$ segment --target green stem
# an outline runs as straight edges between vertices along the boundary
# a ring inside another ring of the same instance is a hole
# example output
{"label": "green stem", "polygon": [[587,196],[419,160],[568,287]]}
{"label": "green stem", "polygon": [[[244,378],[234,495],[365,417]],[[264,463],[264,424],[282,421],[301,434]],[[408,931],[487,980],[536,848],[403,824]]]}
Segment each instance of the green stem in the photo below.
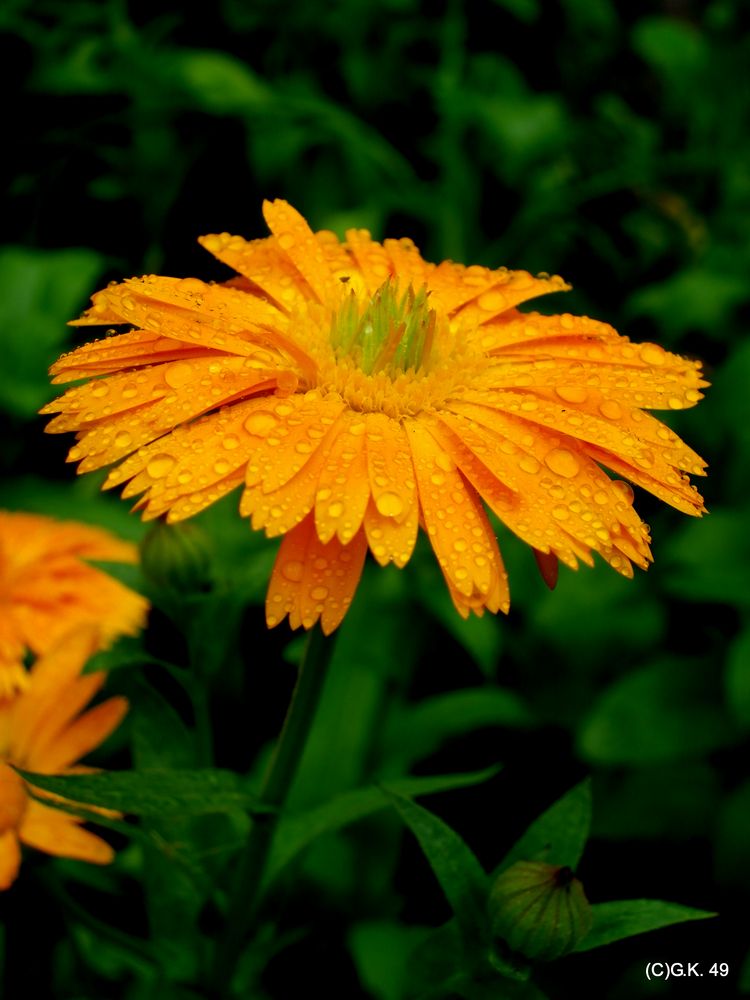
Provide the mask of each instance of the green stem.
{"label": "green stem", "polygon": [[211,976],[211,997],[226,997],[245,942],[255,922],[260,902],[260,893],[265,867],[272,844],[278,818],[293,782],[313,722],[333,650],[333,643],[316,627],[309,635],[293,695],[276,748],[261,790],[260,802],[274,811],[255,816],[236,877],[228,909],[224,935],[218,944]]}

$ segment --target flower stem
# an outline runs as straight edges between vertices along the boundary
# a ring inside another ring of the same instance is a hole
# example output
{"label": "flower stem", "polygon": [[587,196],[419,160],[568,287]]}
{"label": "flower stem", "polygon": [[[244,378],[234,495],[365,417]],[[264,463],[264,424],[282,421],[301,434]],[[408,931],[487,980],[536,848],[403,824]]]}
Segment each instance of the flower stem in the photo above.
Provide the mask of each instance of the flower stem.
{"label": "flower stem", "polygon": [[234,883],[227,914],[225,932],[218,944],[211,976],[212,998],[228,996],[234,972],[246,939],[255,922],[260,902],[260,893],[265,867],[272,844],[278,818],[293,782],[315,715],[334,647],[333,640],[325,637],[317,625],[309,634],[295,687],[280,736],[260,793],[260,805],[271,808],[269,812],[260,812],[254,817],[246,845]]}

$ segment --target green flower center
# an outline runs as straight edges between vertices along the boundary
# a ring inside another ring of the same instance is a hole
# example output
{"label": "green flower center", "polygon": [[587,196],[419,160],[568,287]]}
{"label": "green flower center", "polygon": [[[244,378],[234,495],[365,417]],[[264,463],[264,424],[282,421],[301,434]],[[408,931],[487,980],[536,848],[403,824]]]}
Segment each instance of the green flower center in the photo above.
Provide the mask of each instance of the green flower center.
{"label": "green flower center", "polygon": [[330,340],[337,359],[350,358],[360,370],[369,375],[380,372],[396,375],[401,372],[424,370],[428,363],[435,334],[436,314],[428,305],[428,292],[424,286],[415,293],[411,285],[403,294],[399,293],[398,283],[388,279],[364,304],[353,290],[345,299],[332,321]]}

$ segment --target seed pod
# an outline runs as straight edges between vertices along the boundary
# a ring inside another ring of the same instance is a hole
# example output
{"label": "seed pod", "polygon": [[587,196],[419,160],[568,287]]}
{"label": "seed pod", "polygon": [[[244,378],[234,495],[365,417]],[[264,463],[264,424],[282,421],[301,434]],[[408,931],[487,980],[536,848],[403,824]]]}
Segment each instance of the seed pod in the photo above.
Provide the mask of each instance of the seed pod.
{"label": "seed pod", "polygon": [[581,884],[570,868],[537,862],[519,861],[499,875],[492,887],[489,898],[489,914],[494,935],[502,939],[511,950],[532,959],[550,961],[570,952],[589,930],[591,925],[591,909]]}
{"label": "seed pod", "polygon": [[152,527],[141,544],[141,568],[146,579],[159,588],[183,595],[197,593],[207,588],[211,581],[211,559],[209,542],[202,529],[196,525],[187,523],[170,525],[158,520]]}

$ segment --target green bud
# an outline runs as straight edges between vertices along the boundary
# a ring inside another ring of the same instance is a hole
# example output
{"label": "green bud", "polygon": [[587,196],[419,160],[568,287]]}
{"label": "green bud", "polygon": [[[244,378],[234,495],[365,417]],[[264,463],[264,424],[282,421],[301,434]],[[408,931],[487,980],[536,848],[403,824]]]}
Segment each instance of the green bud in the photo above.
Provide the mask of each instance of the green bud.
{"label": "green bud", "polygon": [[519,861],[499,875],[492,887],[489,898],[489,914],[494,936],[503,940],[509,949],[530,959],[550,961],[570,952],[590,930],[592,918],[591,909],[581,884],[570,868],[538,862]]}
{"label": "green bud", "polygon": [[140,549],[142,571],[146,579],[160,589],[185,595],[197,593],[208,588],[211,582],[211,554],[209,540],[201,528],[192,523],[182,523],[170,525],[160,520],[154,523],[142,542]]}

